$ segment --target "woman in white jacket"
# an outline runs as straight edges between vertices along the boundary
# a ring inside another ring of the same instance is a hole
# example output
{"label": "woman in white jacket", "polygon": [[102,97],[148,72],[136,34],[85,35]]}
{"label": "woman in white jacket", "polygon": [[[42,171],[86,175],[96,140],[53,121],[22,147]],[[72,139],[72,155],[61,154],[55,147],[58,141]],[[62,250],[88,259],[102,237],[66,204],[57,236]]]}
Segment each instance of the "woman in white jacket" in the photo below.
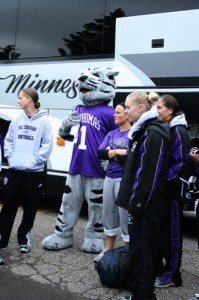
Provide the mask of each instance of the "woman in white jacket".
{"label": "woman in white jacket", "polygon": [[12,229],[19,204],[21,203],[23,208],[23,215],[21,223],[18,229],[17,235],[20,253],[26,253],[30,251],[30,242],[29,235],[34,223],[38,204],[42,191],[43,179],[45,164],[51,153],[53,145],[53,138],[51,125],[45,111],[40,108],[40,104],[38,94],[36,90],[32,88],[27,88],[20,91],[19,95],[18,104],[23,111],[21,115],[12,121],[10,125],[4,141],[4,156],[8,159],[9,169],[4,181],[3,206],[0,215],[0,233],[1,237],[0,244],[0,249],[5,249],[7,247]]}

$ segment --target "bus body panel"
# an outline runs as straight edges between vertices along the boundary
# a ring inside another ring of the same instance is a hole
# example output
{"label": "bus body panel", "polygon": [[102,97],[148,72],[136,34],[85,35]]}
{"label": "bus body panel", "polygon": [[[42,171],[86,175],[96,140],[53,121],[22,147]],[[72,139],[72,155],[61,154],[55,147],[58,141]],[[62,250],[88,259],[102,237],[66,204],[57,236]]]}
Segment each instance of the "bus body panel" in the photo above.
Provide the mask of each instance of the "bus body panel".
{"label": "bus body panel", "polygon": [[[126,95],[126,93],[138,90],[155,91],[159,93],[172,93],[178,100],[182,109],[186,113],[189,123],[198,123],[199,89],[199,9],[191,10],[165,13],[137,16],[116,19],[115,67],[121,71],[117,79],[117,92]],[[128,35],[123,34],[128,30]]]}

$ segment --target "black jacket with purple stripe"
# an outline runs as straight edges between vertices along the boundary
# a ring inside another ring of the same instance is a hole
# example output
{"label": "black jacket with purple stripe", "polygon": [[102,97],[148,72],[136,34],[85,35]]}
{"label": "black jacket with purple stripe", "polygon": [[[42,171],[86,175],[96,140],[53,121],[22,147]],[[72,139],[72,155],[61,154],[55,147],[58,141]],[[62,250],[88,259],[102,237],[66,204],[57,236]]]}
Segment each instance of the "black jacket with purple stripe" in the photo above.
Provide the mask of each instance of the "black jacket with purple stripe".
{"label": "black jacket with purple stripe", "polygon": [[168,164],[170,148],[170,133],[168,124],[163,122],[156,118],[152,118],[143,123],[141,128],[133,134],[129,152],[126,160],[118,197],[116,202],[118,206],[128,209],[129,213],[134,217],[140,216],[147,209],[151,210],[155,215],[159,210],[165,193],[168,171]]}
{"label": "black jacket with purple stripe", "polygon": [[170,181],[175,180],[179,180],[181,176],[186,178],[186,173],[188,173],[189,161],[189,153],[192,146],[191,145],[191,141],[189,133],[186,126],[181,124],[178,124],[174,126],[170,126],[171,143],[172,147],[171,150],[171,154],[169,162],[168,179]]}

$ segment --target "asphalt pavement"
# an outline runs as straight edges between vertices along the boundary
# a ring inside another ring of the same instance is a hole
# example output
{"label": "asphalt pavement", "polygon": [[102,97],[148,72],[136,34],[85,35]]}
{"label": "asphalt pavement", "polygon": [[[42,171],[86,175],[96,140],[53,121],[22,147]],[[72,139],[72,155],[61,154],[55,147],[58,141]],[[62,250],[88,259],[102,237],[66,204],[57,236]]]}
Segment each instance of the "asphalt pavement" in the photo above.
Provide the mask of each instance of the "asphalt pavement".
{"label": "asphalt pavement", "polygon": [[[52,300],[71,300],[75,299],[80,300],[94,299],[101,300],[119,300],[124,295],[129,294],[126,290],[108,288],[102,285],[95,269],[93,260],[96,255],[82,252],[81,247],[84,235],[84,229],[86,222],[86,214],[81,214],[79,220],[74,229],[74,246],[65,250],[57,251],[48,251],[43,249],[41,244],[44,237],[53,233],[58,210],[53,210],[44,209],[38,212],[36,218],[34,227],[31,234],[31,251],[25,255],[18,252],[18,246],[16,237],[17,229],[20,223],[22,213],[21,209],[19,209],[11,236],[8,249],[5,252],[6,264],[0,267],[0,300],[26,300]],[[156,289],[156,292],[158,300],[187,300],[191,298],[194,293],[199,292],[199,255],[195,233],[195,225],[192,221],[193,231],[186,233],[186,227],[183,248],[182,270],[183,286],[178,288],[171,287],[163,289]],[[118,237],[116,246],[122,245],[122,240]]]}

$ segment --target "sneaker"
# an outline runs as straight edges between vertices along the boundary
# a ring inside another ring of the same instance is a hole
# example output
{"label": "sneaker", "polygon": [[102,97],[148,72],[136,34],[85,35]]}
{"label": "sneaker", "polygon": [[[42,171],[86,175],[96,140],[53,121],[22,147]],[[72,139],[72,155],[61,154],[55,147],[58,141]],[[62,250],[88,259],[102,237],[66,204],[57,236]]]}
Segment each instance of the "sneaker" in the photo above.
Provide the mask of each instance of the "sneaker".
{"label": "sneaker", "polygon": [[99,262],[100,261],[104,254],[107,250],[108,249],[106,249],[102,250],[94,259],[94,262]]}
{"label": "sneaker", "polygon": [[5,264],[5,260],[3,256],[1,254],[0,257],[0,265],[4,265]]}
{"label": "sneaker", "polygon": [[161,282],[160,278],[156,278],[154,285],[155,287],[160,288],[166,288],[170,286],[175,286],[174,282],[170,279],[166,280],[168,281],[162,282]]}
{"label": "sneaker", "polygon": [[181,272],[179,272],[172,277],[173,284],[174,282],[175,287],[179,287],[182,286],[183,281],[182,283],[182,281]]}
{"label": "sneaker", "polygon": [[180,271],[179,273],[178,271],[175,275],[170,278],[166,280],[164,276],[162,277],[156,277],[155,283],[154,286],[160,288],[166,288],[170,286],[177,287],[183,286],[182,285],[182,279]]}
{"label": "sneaker", "polygon": [[124,296],[120,299],[123,300],[133,300],[133,296]]}
{"label": "sneaker", "polygon": [[30,246],[26,245],[20,245],[19,248],[19,252],[22,253],[28,253],[30,250]]}

